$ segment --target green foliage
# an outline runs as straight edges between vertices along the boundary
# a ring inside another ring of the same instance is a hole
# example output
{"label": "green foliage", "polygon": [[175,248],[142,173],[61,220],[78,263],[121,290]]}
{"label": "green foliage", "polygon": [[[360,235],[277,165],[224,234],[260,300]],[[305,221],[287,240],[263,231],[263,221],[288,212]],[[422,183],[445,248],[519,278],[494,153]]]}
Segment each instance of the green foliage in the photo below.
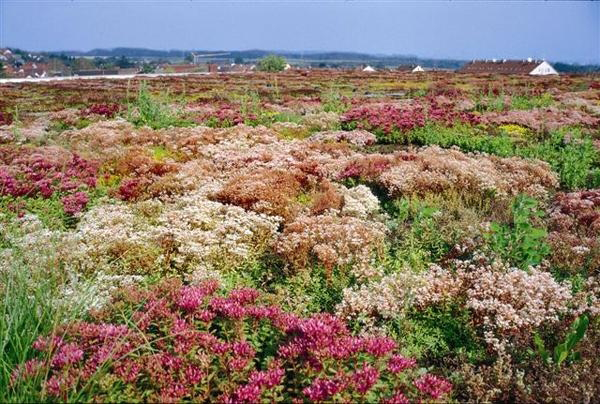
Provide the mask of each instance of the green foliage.
{"label": "green foliage", "polygon": [[21,254],[13,248],[16,253],[11,260],[0,272],[0,402],[37,402],[39,395],[39,380],[35,380],[28,383],[20,383],[13,386],[10,381],[11,374],[16,365],[21,364],[34,357],[35,353],[32,347],[33,342],[41,335],[46,335],[64,321],[79,318],[83,315],[84,307],[76,305],[78,307],[57,304],[60,287],[62,281],[59,271],[41,272],[40,268],[27,266]]}
{"label": "green foliage", "polygon": [[532,96],[522,95],[518,95],[508,96],[502,93],[496,95],[486,95],[477,97],[475,101],[476,103],[475,110],[480,112],[512,110],[530,110],[536,108],[545,108],[554,104],[554,99],[548,92],[541,95]]}
{"label": "green foliage", "polygon": [[449,356],[465,356],[471,363],[485,358],[485,346],[478,338],[475,330],[471,324],[471,317],[468,311],[456,304],[449,304],[439,307],[430,307],[424,310],[415,310],[410,312],[406,319],[396,319],[388,325],[393,336],[402,342],[404,354],[433,361],[440,361]]}
{"label": "green foliage", "polygon": [[596,186],[593,174],[597,170],[599,161],[598,153],[591,139],[584,137],[579,131],[572,131],[568,134],[570,139],[568,141],[564,131],[555,131],[543,142],[523,148],[517,151],[518,155],[537,158],[548,162],[559,175],[562,186],[568,189],[576,189]]}
{"label": "green foliage", "polygon": [[574,351],[576,344],[582,340],[589,324],[589,319],[585,314],[575,319],[570,328],[563,342],[556,345],[552,353],[547,350],[543,341],[539,334],[534,334],[534,342],[537,352],[542,358],[547,365],[553,365],[559,368],[566,361],[573,362],[579,360],[581,356],[578,352]]}
{"label": "green foliage", "polygon": [[428,195],[422,197],[414,196],[405,197],[384,203],[383,207],[392,219],[387,222],[390,230],[390,254],[397,260],[414,269],[421,271],[426,269],[430,263],[437,262],[447,256],[456,244],[462,244],[465,238],[471,239],[480,233],[468,229],[476,228],[482,215],[487,217],[493,208],[497,212],[501,206],[492,203],[488,198],[472,198],[453,192],[447,192],[442,194]]}
{"label": "green foliage", "polygon": [[291,276],[286,276],[278,277],[272,286],[271,290],[282,300],[281,304],[284,308],[303,315],[321,312],[334,312],[337,305],[342,301],[344,289],[353,285],[353,281],[348,275],[348,271],[334,269],[330,275],[321,266],[314,266],[311,271],[302,271]]}
{"label": "green foliage", "polygon": [[535,226],[533,222],[543,216],[543,211],[538,209],[538,202],[534,199],[525,195],[520,195],[513,201],[512,210],[513,219],[511,225],[507,225],[498,223],[492,223],[490,227],[490,232],[485,236],[491,249],[507,261],[525,270],[530,266],[538,265],[542,260],[550,251],[550,247],[545,241],[548,232],[543,228]]}
{"label": "green foliage", "polygon": [[441,213],[438,207],[418,198],[403,198],[392,202],[391,212],[396,220],[389,223],[393,233],[397,238],[393,245],[393,249],[395,258],[404,262],[414,268],[424,270],[429,263],[438,259],[447,252],[448,246],[440,234],[436,217]]}
{"label": "green foliage", "polygon": [[170,127],[179,127],[192,126],[192,122],[182,119],[179,112],[174,110],[168,103],[168,96],[165,97],[167,100],[163,101],[152,95],[149,90],[147,85],[144,81],[139,87],[137,97],[133,104],[128,104],[128,120],[138,126],[148,126],[154,129],[160,129]]}
{"label": "green foliage", "polygon": [[275,55],[269,55],[261,59],[258,63],[258,70],[266,72],[280,72],[284,70],[286,65],[286,60],[284,57]]}
{"label": "green foliage", "polygon": [[550,106],[554,104],[554,100],[552,96],[548,93],[543,94],[538,96],[512,96],[511,99],[510,109],[524,110],[528,110],[536,108],[545,108]]}
{"label": "green foliage", "polygon": [[338,91],[336,91],[333,87],[324,92],[321,95],[321,99],[323,110],[326,112],[334,112],[340,114],[342,114],[348,110],[349,106],[344,100],[342,94]]}
{"label": "green foliage", "polygon": [[142,65],[141,72],[143,74],[150,74],[155,72],[155,66],[149,63],[145,63]]}

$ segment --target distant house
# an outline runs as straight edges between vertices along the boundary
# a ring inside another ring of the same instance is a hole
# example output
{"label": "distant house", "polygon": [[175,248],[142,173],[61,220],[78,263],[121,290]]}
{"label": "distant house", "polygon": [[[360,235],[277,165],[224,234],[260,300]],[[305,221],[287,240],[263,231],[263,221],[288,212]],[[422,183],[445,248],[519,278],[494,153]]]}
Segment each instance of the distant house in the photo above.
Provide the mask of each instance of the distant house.
{"label": "distant house", "polygon": [[28,62],[21,66],[17,73],[17,77],[34,78],[47,77],[48,66],[47,64],[39,63]]}
{"label": "distant house", "polygon": [[367,66],[361,70],[364,72],[377,72],[375,71],[377,70],[372,67],[368,65],[369,66]]}
{"label": "distant house", "polygon": [[74,76],[92,76],[113,75],[118,75],[119,73],[119,69],[86,69],[84,70],[74,70],[73,73]]}
{"label": "distant house", "polygon": [[230,57],[230,53],[226,52],[205,54],[199,54],[192,52],[191,54],[193,59],[193,63],[199,65],[210,64],[214,64],[221,65],[230,64],[232,61]]}
{"label": "distant house", "polygon": [[217,68],[218,72],[225,73],[223,72],[232,73],[241,73],[248,72],[250,69],[250,65],[232,63],[229,65],[217,66]]}
{"label": "distant house", "polygon": [[134,67],[130,68],[121,68],[118,70],[118,74],[121,75],[125,75],[138,74],[140,71],[141,70],[137,67]]}
{"label": "distant house", "polygon": [[533,75],[558,75],[558,72],[546,61],[537,61],[530,58],[526,60],[498,60],[494,59],[490,60],[475,60],[464,65],[459,71],[461,73],[484,74],[482,73],[499,74],[510,74]]}
{"label": "distant house", "polygon": [[398,66],[397,71],[404,72],[422,72],[426,71],[419,65],[416,65],[412,64],[414,65],[402,65]]}
{"label": "distant house", "polygon": [[156,69],[156,73],[189,73],[201,71],[202,67],[198,65],[192,64],[162,64]]}

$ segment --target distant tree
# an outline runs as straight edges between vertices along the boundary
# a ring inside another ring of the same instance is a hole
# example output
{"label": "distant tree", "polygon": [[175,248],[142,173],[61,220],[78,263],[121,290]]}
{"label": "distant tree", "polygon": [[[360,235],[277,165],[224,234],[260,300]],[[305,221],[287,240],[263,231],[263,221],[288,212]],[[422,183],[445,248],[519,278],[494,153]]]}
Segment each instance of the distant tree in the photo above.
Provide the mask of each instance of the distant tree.
{"label": "distant tree", "polygon": [[95,57],[93,61],[95,67],[100,68],[105,68],[107,65],[106,60],[102,58],[98,57]]}
{"label": "distant tree", "polygon": [[85,58],[78,58],[73,61],[72,68],[75,70],[90,70],[95,68],[93,61],[90,60]]}
{"label": "distant tree", "polygon": [[63,74],[67,74],[69,71],[68,65],[62,59],[57,56],[52,56],[48,58],[48,63],[50,71],[54,73],[54,72]]}
{"label": "distant tree", "polygon": [[6,77],[5,67],[3,62],[0,61],[0,78],[2,78]]}
{"label": "distant tree", "polygon": [[244,59],[241,57],[239,56],[234,58],[234,63],[237,64],[242,64],[244,63]]}
{"label": "distant tree", "polygon": [[187,53],[185,56],[184,60],[187,62],[192,63],[193,61],[193,57],[192,53]]}
{"label": "distant tree", "polygon": [[271,72],[279,72],[284,70],[286,65],[286,59],[280,56],[274,55],[269,55],[261,59],[258,63],[258,68],[260,71]]}
{"label": "distant tree", "polygon": [[124,55],[120,57],[119,57],[116,63],[116,67],[117,66],[120,68],[130,68],[135,66],[136,65],[125,56]]}
{"label": "distant tree", "polygon": [[149,63],[145,63],[142,65],[141,72],[141,73],[145,74],[154,73],[155,71],[155,66]]}

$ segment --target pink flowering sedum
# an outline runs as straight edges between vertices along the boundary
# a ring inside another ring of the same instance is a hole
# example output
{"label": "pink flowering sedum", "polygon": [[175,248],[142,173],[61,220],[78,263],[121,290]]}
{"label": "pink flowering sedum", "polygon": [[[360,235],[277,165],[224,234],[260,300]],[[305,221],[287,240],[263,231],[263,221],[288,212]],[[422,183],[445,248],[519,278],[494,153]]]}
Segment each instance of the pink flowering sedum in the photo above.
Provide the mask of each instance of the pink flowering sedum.
{"label": "pink flowering sedum", "polygon": [[[128,288],[120,290],[113,303],[91,314],[91,321],[66,324],[55,330],[62,338],[39,338],[33,347],[42,354],[14,370],[13,383],[25,382],[42,372],[48,372],[41,382],[49,398],[63,400],[75,389],[91,388],[96,399],[103,401],[109,398],[126,397],[127,392],[143,389],[148,400],[169,401],[191,400],[233,402],[255,402],[264,398],[293,399],[308,399],[312,401],[353,400],[368,395],[385,399],[397,389],[416,399],[422,393],[436,399],[450,392],[450,383],[437,377],[416,379],[413,386],[409,382],[415,362],[395,354],[396,342],[384,336],[354,337],[339,318],[326,313],[304,318],[287,313],[276,306],[265,305],[257,291],[246,288],[223,294],[213,280],[194,286],[183,286],[178,280],[166,280],[150,289]],[[271,337],[266,341],[257,338],[259,332],[268,332]],[[123,310],[130,313],[130,320],[123,324]],[[400,369],[409,379],[394,377]],[[327,375],[333,368],[336,374],[332,377]],[[382,379],[389,380],[384,384],[377,384]]]}

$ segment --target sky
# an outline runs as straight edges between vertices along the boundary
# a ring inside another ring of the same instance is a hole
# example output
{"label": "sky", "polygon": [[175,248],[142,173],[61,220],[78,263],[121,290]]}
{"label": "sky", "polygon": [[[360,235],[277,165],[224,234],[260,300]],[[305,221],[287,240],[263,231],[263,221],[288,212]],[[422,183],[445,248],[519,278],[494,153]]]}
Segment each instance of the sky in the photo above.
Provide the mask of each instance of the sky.
{"label": "sky", "polygon": [[600,1],[453,1],[353,0],[264,0],[260,1],[194,0],[93,0],[56,1],[0,0],[0,46],[12,46],[34,51],[89,50],[94,48],[139,47],[163,49],[241,50],[254,49],[304,51],[354,51],[375,54],[397,54],[439,58],[474,59],[478,58],[523,59],[528,57],[558,61],[585,63],[600,63]]}

